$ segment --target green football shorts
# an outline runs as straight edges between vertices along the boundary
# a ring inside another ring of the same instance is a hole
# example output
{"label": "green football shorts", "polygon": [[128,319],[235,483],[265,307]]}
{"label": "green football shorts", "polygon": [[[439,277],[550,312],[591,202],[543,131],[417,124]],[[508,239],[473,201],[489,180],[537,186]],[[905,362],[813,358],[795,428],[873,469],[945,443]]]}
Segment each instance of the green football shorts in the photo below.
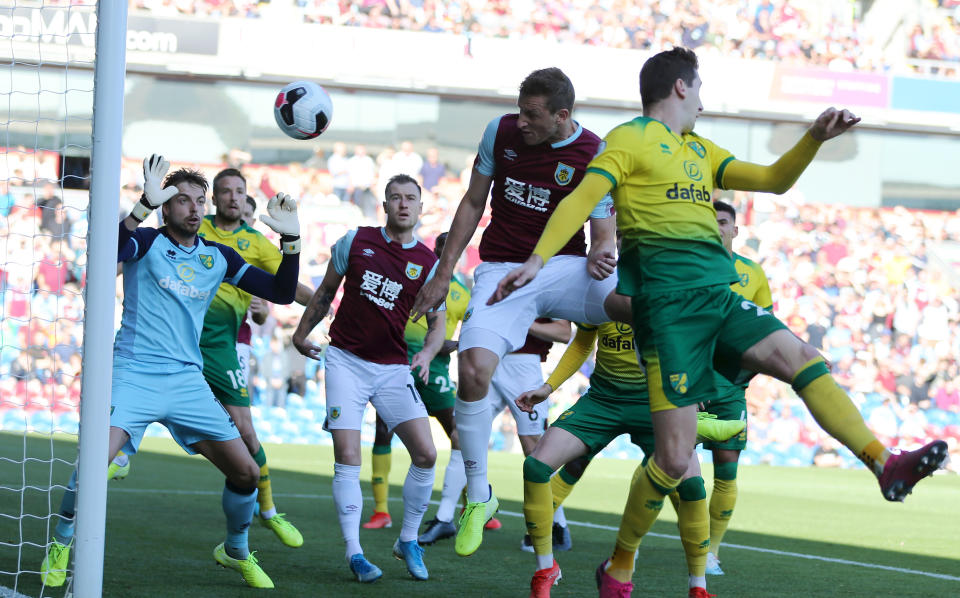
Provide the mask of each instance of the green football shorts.
{"label": "green football shorts", "polygon": [[556,419],[550,426],[561,428],[574,435],[587,446],[588,454],[591,458],[618,436],[627,433],[631,435],[631,441],[640,447],[647,454],[652,454],[654,447],[654,435],[649,406],[646,402],[632,401],[621,398],[613,399],[598,395],[589,390],[578,401]]}
{"label": "green football shorts", "polygon": [[222,404],[245,407],[249,407],[251,403],[244,372],[240,365],[235,342],[231,342],[228,346],[200,346],[204,364],[203,375],[215,396]]}

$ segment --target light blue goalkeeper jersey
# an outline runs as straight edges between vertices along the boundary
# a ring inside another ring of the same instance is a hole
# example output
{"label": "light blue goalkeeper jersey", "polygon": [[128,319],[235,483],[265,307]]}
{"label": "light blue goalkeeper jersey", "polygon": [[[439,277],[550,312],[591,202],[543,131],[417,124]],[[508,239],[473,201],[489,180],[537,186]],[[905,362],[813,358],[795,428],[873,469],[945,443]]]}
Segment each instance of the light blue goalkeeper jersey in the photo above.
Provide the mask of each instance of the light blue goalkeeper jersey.
{"label": "light blue goalkeeper jersey", "polygon": [[250,266],[235,250],[198,238],[194,247],[184,248],[168,237],[162,229],[139,228],[119,247],[118,260],[124,263],[123,285],[124,289],[123,312],[114,347],[114,364],[146,366],[155,371],[179,371],[191,365],[203,370],[199,343],[204,316],[220,284],[224,282],[236,285]]}

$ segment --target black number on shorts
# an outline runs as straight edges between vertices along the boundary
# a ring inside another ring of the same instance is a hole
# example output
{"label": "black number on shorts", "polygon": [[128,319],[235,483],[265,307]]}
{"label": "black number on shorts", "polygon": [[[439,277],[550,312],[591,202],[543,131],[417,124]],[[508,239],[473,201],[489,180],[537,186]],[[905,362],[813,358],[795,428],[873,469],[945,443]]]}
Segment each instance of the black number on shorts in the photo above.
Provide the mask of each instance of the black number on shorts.
{"label": "black number on shorts", "polygon": [[418,396],[414,388],[411,384],[407,384],[406,386],[410,391],[413,399],[415,403],[419,403],[420,401]]}

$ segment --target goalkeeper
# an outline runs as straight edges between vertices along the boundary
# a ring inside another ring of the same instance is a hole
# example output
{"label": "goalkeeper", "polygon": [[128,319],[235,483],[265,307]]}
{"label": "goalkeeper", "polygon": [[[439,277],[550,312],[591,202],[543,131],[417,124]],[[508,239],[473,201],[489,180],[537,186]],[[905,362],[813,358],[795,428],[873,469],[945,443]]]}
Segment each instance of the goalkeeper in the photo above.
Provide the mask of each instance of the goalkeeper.
{"label": "goalkeeper", "polygon": [[[218,403],[203,376],[199,343],[204,316],[221,281],[273,302],[287,304],[294,300],[299,270],[300,237],[296,201],[282,193],[271,199],[263,221],[281,236],[282,259],[275,275],[250,265],[233,249],[196,236],[202,222],[208,185],[202,173],[182,168],[163,179],[170,165],[160,156],[154,155],[144,161],[144,196],[119,226],[118,262],[124,262],[124,299],[121,326],[115,341],[110,424],[109,459],[122,449],[129,454],[135,454],[148,424],[162,422],[187,453],[201,453],[227,476],[221,501],[226,518],[226,540],[215,548],[212,555],[220,565],[239,571],[248,586],[272,589],[273,584],[248,548],[247,533],[253,514],[260,471],[228,414]],[[41,577],[47,587],[64,584],[73,536],[76,471],[63,497],[55,537],[41,566]],[[161,205],[165,226],[157,229],[138,226]]]}

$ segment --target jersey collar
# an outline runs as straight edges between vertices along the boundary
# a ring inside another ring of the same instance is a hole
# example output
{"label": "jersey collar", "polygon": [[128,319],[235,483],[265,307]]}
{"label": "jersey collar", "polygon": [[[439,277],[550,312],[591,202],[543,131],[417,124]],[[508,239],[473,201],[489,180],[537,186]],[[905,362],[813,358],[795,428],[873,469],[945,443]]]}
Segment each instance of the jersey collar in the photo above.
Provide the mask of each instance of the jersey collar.
{"label": "jersey collar", "polygon": [[577,140],[582,133],[583,129],[581,125],[575,120],[576,128],[573,134],[569,137],[565,139],[551,144],[551,148],[556,149],[564,147],[572,143]]}
{"label": "jersey collar", "polygon": [[[409,242],[401,245],[403,249],[411,249],[416,246],[417,242],[416,237]],[[385,227],[380,227],[380,231],[384,239],[388,243],[394,242],[387,234],[385,231]]]}

